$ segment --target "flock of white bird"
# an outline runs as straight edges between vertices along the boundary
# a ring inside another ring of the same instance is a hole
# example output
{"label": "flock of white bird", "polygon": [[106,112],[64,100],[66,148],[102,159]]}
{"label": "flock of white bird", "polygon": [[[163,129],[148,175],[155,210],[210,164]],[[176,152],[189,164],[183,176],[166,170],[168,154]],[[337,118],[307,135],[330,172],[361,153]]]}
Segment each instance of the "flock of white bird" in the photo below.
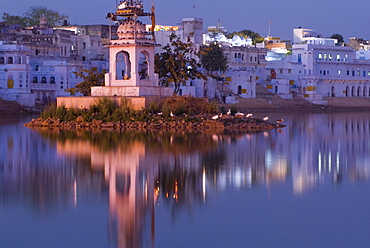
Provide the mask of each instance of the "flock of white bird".
{"label": "flock of white bird", "polygon": [[[253,118],[253,114],[251,113],[249,113],[245,115],[244,113],[238,112],[234,114],[234,116],[239,117],[243,117],[245,116],[247,118]],[[221,113],[222,114],[215,115],[211,118],[214,120],[216,120],[222,117],[223,114]],[[269,120],[269,116],[266,116],[262,118],[263,121],[267,121]],[[275,121],[278,123],[282,123],[284,121],[282,117],[281,119]],[[232,113],[231,112],[231,109],[228,109],[228,112],[226,113],[229,117]]]}
{"label": "flock of white bird", "polygon": [[[239,117],[243,117],[245,116],[247,118],[253,118],[253,114],[251,113],[246,114],[239,112],[238,112],[234,114],[234,116]],[[221,113],[217,115],[215,115],[211,118],[214,120],[216,120],[222,117],[224,115]],[[269,116],[266,116],[262,118],[263,121],[267,121],[269,120]],[[275,121],[278,123],[281,123],[285,120],[282,118]],[[231,114],[231,109],[228,109],[226,115],[230,116],[232,113]],[[171,118],[172,117],[174,117],[174,115],[172,111],[170,113]],[[160,115],[164,114],[161,112],[157,114]]]}

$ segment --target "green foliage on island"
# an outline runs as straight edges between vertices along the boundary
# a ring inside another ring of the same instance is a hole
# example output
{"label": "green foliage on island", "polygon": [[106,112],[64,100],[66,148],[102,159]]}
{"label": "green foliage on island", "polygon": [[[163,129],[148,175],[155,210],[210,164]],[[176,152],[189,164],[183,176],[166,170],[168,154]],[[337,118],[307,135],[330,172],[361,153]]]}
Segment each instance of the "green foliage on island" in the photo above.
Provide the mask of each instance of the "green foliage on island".
{"label": "green foliage on island", "polygon": [[118,102],[114,100],[106,98],[102,98],[97,101],[87,109],[69,108],[62,106],[57,107],[54,102],[43,110],[39,117],[44,119],[53,118],[58,119],[61,121],[75,121],[79,117],[81,121],[88,122],[92,121],[92,119],[101,120],[105,122],[113,122],[118,121],[131,122],[140,121],[145,122],[171,118],[171,111],[173,115],[187,117],[202,114],[209,114],[220,113],[216,103],[210,102],[204,98],[197,98],[190,96],[173,96],[160,101],[154,101],[144,109],[140,110],[135,110],[131,105],[129,100],[122,100]]}

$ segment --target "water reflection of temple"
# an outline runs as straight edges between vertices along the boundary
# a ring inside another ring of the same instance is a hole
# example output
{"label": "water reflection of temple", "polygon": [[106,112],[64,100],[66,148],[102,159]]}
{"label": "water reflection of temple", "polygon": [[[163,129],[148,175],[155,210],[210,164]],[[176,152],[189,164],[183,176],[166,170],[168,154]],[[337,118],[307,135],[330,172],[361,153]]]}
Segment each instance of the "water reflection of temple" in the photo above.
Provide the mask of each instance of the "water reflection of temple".
{"label": "water reflection of temple", "polygon": [[[120,247],[150,246],[155,240],[155,208],[165,204],[170,206],[171,211],[188,210],[197,203],[203,203],[212,191],[220,191],[232,188],[244,190],[252,190],[256,187],[273,187],[277,184],[292,181],[292,192],[301,194],[323,183],[338,183],[346,181],[370,180],[370,156],[369,149],[370,117],[363,114],[336,113],[338,114],[310,114],[284,117],[287,129],[249,134],[151,134],[78,131],[78,132],[55,130],[22,131],[16,126],[0,126],[1,154],[0,173],[1,183],[0,200],[5,200],[11,197],[25,197],[41,211],[46,211],[60,205],[78,206],[78,198],[87,191],[94,192],[105,197],[108,192],[109,206],[109,228],[110,238]],[[20,194],[11,194],[13,189]]]}

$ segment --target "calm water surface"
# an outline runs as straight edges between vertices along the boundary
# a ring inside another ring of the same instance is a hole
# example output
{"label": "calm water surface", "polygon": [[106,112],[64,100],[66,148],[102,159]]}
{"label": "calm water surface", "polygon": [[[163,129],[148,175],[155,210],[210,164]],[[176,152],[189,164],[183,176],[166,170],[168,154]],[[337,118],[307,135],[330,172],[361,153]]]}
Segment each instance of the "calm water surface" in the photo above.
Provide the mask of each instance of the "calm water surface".
{"label": "calm water surface", "polygon": [[[284,114],[286,128],[247,134],[194,134],[134,133],[103,131],[70,131],[26,128],[22,126],[29,118],[1,116],[0,127],[0,247],[74,248],[185,247],[262,247],[370,247],[370,113],[350,113],[320,114]],[[270,120],[280,119],[280,114],[270,114]]]}

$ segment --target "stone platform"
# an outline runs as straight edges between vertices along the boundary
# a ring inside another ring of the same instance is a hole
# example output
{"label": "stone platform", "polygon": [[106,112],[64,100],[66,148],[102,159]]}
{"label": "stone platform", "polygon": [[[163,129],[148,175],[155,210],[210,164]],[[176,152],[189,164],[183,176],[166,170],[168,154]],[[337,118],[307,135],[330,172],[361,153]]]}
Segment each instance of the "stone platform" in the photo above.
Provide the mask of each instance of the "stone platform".
{"label": "stone platform", "polygon": [[[99,99],[103,98],[103,96],[85,96],[81,97],[57,97],[57,107],[64,106],[67,108],[72,108],[87,109],[92,105],[97,103]],[[148,106],[150,103],[159,101],[161,99],[165,97],[155,96],[147,96],[135,97],[125,96],[127,97],[121,96],[104,96],[104,98],[106,98],[114,101],[118,103],[118,104],[122,101],[129,100],[133,109],[138,110],[140,110]]]}

